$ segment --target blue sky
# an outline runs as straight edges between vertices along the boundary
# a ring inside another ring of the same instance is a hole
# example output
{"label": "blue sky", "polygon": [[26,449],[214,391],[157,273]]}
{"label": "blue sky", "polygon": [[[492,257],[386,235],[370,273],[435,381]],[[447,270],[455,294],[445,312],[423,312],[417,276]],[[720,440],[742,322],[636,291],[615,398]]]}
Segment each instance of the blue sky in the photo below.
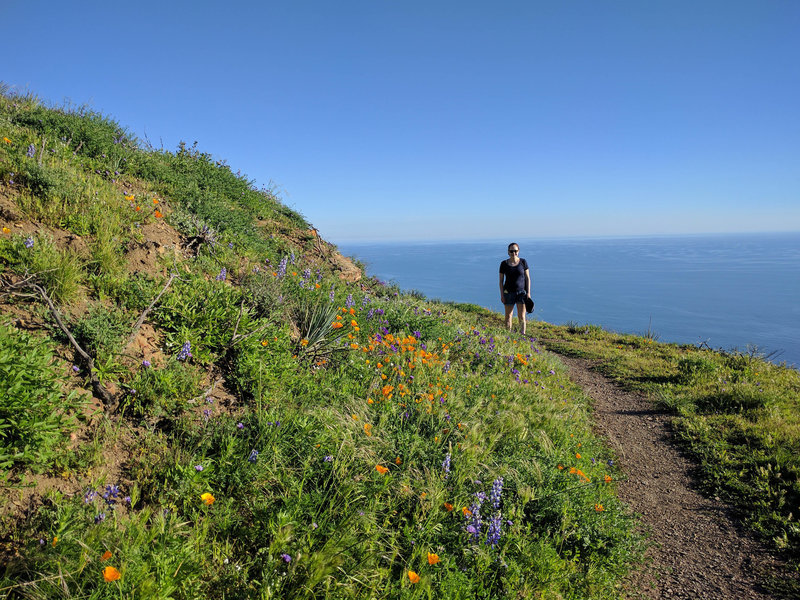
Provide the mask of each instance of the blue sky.
{"label": "blue sky", "polygon": [[49,102],[85,104],[117,120],[139,138],[173,151],[182,139],[224,160],[260,184],[273,184],[286,204],[300,211],[330,241],[492,238],[800,230],[800,3],[795,0],[546,1],[321,0],[270,2],[142,1],[126,3],[7,0],[0,4],[5,49],[0,80]]}

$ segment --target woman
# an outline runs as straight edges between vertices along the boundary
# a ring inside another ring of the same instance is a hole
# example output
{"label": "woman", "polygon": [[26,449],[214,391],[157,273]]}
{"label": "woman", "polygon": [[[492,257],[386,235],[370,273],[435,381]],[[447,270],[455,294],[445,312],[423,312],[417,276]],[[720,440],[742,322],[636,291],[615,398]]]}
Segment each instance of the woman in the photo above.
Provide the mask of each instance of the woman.
{"label": "woman", "polygon": [[515,242],[508,245],[509,258],[501,262],[499,272],[499,283],[501,300],[505,308],[505,323],[508,330],[512,330],[512,315],[515,304],[521,332],[524,336],[526,332],[525,305],[526,299],[530,298],[531,280],[527,261],[519,256],[519,246]]}

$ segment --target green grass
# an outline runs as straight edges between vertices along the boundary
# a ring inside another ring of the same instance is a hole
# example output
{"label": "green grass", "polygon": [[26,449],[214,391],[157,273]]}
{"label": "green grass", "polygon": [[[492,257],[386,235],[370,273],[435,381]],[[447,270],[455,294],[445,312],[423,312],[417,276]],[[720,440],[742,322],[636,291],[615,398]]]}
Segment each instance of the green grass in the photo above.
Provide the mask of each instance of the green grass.
{"label": "green grass", "polygon": [[[18,395],[6,408],[0,475],[12,488],[38,474],[67,477],[26,513],[0,519],[0,533],[8,548],[0,575],[0,592],[14,598],[375,598],[616,598],[625,574],[639,562],[643,548],[636,521],[616,496],[613,455],[591,429],[589,403],[545,345],[562,352],[603,358],[605,373],[656,396],[679,414],[687,442],[702,460],[710,487],[759,506],[754,523],[789,549],[798,544],[786,511],[794,505],[796,426],[793,376],[758,360],[656,344],[654,337],[614,336],[593,325],[558,328],[532,323],[529,334],[562,340],[542,343],[509,336],[497,315],[473,305],[440,303],[371,279],[348,285],[316,250],[318,241],[303,217],[211,155],[183,144],[174,152],[148,149],[110,118],[82,108],[48,108],[32,96],[5,93],[0,105],[0,177],[22,218],[46,224],[52,234],[0,236],[3,275],[16,282],[30,274],[52,296],[79,344],[94,358],[95,373],[68,368],[81,363],[40,300],[11,296],[8,305],[51,335],[34,339],[10,318],[0,331],[1,383]],[[79,453],[64,442],[78,423],[79,402],[67,389],[90,389],[92,376],[117,395],[120,409],[78,429],[93,441]],[[129,273],[126,253],[147,241],[146,228],[161,219],[179,232],[183,251],[164,259],[148,273]],[[146,308],[153,335],[146,349],[125,345],[136,319]],[[83,252],[66,250],[61,230],[81,237]],[[497,544],[487,537],[493,520],[501,528]],[[120,571],[117,581],[104,581],[106,566]],[[502,491],[495,507],[490,493],[502,478]],[[28,365],[26,379],[17,378],[16,362]],[[176,276],[156,302],[166,282],[162,268]]]}

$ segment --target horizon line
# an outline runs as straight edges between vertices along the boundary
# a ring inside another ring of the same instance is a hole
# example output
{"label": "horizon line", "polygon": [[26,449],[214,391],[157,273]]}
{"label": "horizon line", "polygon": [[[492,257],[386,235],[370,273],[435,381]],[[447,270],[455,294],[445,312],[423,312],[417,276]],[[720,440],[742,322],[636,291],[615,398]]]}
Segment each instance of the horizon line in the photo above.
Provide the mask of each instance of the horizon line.
{"label": "horizon line", "polygon": [[[706,232],[657,233],[639,234],[577,234],[522,236],[518,236],[513,239],[528,240],[549,240],[553,241],[564,240],[611,239],[655,238],[676,237],[746,236],[763,235],[785,235],[800,234],[800,230],[764,230],[762,231],[740,231]],[[470,237],[468,238],[406,238],[388,239],[384,238],[368,239],[351,239],[332,242],[338,245],[368,245],[411,244],[449,244],[483,242],[506,243],[506,238],[494,237]],[[327,241],[332,241],[329,237]]]}

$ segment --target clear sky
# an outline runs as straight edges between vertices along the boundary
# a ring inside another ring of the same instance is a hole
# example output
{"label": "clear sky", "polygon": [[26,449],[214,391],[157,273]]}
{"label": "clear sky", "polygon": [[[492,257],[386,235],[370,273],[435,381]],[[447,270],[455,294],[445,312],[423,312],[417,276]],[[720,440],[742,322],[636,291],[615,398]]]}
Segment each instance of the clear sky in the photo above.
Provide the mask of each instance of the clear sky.
{"label": "clear sky", "polygon": [[242,170],[259,185],[273,183],[285,203],[301,212],[326,238],[341,244],[358,240],[498,238],[790,230],[800,230],[800,5],[797,0],[544,0],[300,0],[268,1],[140,0],[136,2],[6,0],[0,2],[3,42],[0,79],[20,91],[30,91],[52,104],[84,104],[117,120],[136,136],[173,151],[182,139]]}

